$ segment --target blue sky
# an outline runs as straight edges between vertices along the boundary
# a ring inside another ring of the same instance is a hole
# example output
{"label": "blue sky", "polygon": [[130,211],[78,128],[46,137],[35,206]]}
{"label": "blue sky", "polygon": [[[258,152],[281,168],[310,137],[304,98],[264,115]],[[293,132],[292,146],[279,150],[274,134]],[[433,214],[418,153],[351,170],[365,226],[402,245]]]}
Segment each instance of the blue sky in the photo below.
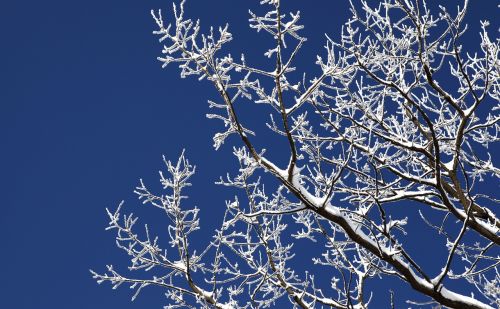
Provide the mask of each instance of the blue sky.
{"label": "blue sky", "polygon": [[[220,223],[217,214],[223,210],[225,200],[234,196],[230,189],[215,186],[213,182],[231,168],[231,142],[216,153],[212,147],[212,134],[219,124],[206,118],[207,100],[217,95],[208,83],[199,83],[196,79],[180,80],[174,65],[163,71],[156,59],[162,47],[151,33],[155,26],[148,10],[155,8],[171,9],[170,0],[140,1],[122,0],[96,1],[20,1],[3,2],[0,9],[0,31],[2,38],[0,80],[0,161],[2,202],[0,218],[2,280],[0,284],[0,308],[161,308],[163,301],[161,290],[147,289],[134,303],[130,302],[131,291],[125,288],[113,292],[108,286],[98,286],[91,278],[87,269],[103,270],[107,262],[125,266],[126,258],[114,245],[113,235],[103,231],[107,223],[104,207],[113,207],[124,199],[129,210],[139,213],[138,204],[132,192],[140,177],[151,183],[156,182],[162,153],[173,159],[185,148],[191,161],[198,166],[198,173],[194,178],[190,202],[202,208],[202,223],[209,232]],[[202,25],[222,25],[228,21],[235,40],[229,46],[236,56],[242,51],[260,57],[266,49],[259,41],[263,36],[248,28],[248,6],[257,7],[257,1],[214,0],[210,1],[190,0],[187,5],[188,16],[201,18]],[[330,35],[338,35],[342,23],[347,17],[347,1],[290,1],[290,9],[301,9],[308,39],[303,52],[301,65],[307,68],[323,45],[325,28]],[[473,1],[469,17],[470,31],[465,44],[478,44],[479,18],[492,18],[498,10],[494,1]],[[492,35],[499,23],[493,19]],[[156,220],[145,211],[145,219]]]}

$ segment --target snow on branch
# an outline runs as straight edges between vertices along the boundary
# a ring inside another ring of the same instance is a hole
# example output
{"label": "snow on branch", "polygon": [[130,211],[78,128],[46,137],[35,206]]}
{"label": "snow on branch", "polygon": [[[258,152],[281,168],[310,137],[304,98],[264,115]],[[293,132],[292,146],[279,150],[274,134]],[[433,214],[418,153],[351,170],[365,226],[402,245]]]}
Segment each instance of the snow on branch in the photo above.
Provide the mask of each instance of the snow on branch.
{"label": "snow on branch", "polygon": [[[158,28],[154,33],[164,45],[160,60],[164,67],[174,62],[179,66],[181,79],[192,75],[213,84],[219,99],[208,101],[214,111],[206,117],[222,121],[224,129],[214,135],[214,147],[220,149],[231,135],[239,137],[240,143],[232,146],[239,172],[220,178],[219,184],[234,188],[236,194],[227,203],[220,227],[206,246],[194,241],[192,234],[200,229],[199,208],[185,209],[185,190],[195,170],[182,154],[176,164],[165,159],[166,171],[159,174],[164,193],[153,194],[142,181],[135,191],[141,200],[163,212],[169,222],[166,235],[154,236],[147,225],[138,233],[136,216],[123,214],[121,203],[116,211],[108,211],[109,229],[117,233],[117,245],[131,257],[130,272],[150,271],[156,275],[143,279],[128,277],[109,266],[106,274],[92,273],[98,282],[109,282],[115,287],[128,284],[138,292],[149,285],[163,286],[171,307],[266,308],[286,299],[295,307],[368,308],[373,298],[385,298],[394,304],[399,294],[375,295],[368,282],[374,278],[397,277],[415,291],[415,297],[403,301],[416,305],[417,294],[428,298],[426,304],[457,308],[492,308],[500,305],[499,249],[500,229],[498,190],[491,190],[492,183],[498,183],[500,170],[496,165],[494,150],[499,140],[499,40],[488,32],[489,22],[482,21],[478,48],[473,53],[465,50],[463,38],[469,2],[451,9],[420,0],[350,1],[351,18],[344,24],[339,37],[327,36],[324,50],[311,65],[320,68],[317,76],[308,78],[296,68],[297,56],[306,42],[300,12],[286,13],[280,0],[266,0],[259,2],[265,11],[252,9],[249,14],[250,27],[272,36],[274,43],[264,48],[263,56],[275,60],[275,68],[270,70],[252,66],[244,54],[236,59],[224,51],[227,43],[234,39],[227,26],[203,32],[199,22],[185,17],[184,2],[173,6],[172,24],[166,25],[160,11],[151,11]],[[435,233],[434,241],[445,245],[439,246],[442,260],[428,254],[435,267],[426,266],[411,240],[422,233]],[[274,137],[261,137],[243,119],[239,105],[244,100],[256,104],[252,117],[270,117],[266,123]],[[312,265],[297,269],[294,258],[307,251]],[[279,167],[261,146],[281,155],[288,166]],[[287,148],[276,150],[273,138],[285,140]],[[318,267],[327,268],[329,279],[315,272]],[[168,238],[168,250],[159,245],[162,236]],[[308,240],[311,250],[297,250]],[[453,291],[458,285],[470,293]]]}

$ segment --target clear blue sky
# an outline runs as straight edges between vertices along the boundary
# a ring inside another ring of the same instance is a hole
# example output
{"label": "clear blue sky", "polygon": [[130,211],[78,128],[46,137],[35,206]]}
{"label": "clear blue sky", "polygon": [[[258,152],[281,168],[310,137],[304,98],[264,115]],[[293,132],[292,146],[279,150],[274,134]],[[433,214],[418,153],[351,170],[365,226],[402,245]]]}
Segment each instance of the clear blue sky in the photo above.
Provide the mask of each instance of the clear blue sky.
{"label": "clear blue sky", "polygon": [[[156,59],[162,48],[151,33],[155,26],[148,12],[153,8],[171,9],[171,1],[109,0],[65,1],[4,0],[0,9],[0,142],[0,190],[1,194],[0,233],[3,240],[0,251],[1,274],[0,287],[0,308],[18,309],[45,308],[160,308],[164,304],[161,291],[153,288],[145,291],[134,304],[130,302],[131,290],[124,288],[113,292],[108,285],[98,286],[91,277],[87,269],[103,270],[105,264],[112,262],[125,267],[126,256],[115,247],[112,233],[103,231],[107,223],[104,207],[114,207],[123,198],[131,211],[141,212],[132,191],[141,176],[151,183],[156,182],[162,153],[174,159],[184,147],[190,160],[198,166],[190,201],[202,209],[202,224],[210,231],[221,222],[217,214],[224,208],[224,201],[234,195],[229,189],[217,187],[212,183],[230,168],[231,143],[216,153],[212,147],[212,133],[219,124],[206,118],[207,99],[216,97],[215,91],[206,83],[199,83],[196,79],[180,80],[174,66],[162,71]],[[187,5],[188,15],[202,19],[202,25],[222,25],[227,21],[236,39],[229,46],[236,56],[242,51],[261,56],[266,47],[254,43],[262,37],[248,28],[248,5],[256,7],[258,1],[216,0],[212,1],[190,0]],[[325,28],[332,37],[339,34],[341,23],[347,19],[347,1],[319,1],[289,1],[292,9],[301,9],[309,40],[303,52],[303,66],[314,62],[314,55],[323,46]],[[478,44],[478,18],[497,17],[496,1],[472,1],[469,18],[471,29],[467,44]],[[498,22],[494,20],[490,31],[497,36]]]}

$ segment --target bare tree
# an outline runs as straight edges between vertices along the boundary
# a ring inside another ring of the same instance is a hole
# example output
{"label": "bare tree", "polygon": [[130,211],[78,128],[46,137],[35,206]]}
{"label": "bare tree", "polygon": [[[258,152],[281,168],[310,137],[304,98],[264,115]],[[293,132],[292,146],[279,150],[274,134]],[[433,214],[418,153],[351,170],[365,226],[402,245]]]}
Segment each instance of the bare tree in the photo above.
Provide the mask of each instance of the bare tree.
{"label": "bare tree", "polygon": [[[214,145],[217,150],[230,135],[238,135],[241,145],[233,150],[240,168],[238,174],[221,179],[220,184],[237,188],[245,196],[227,202],[222,224],[207,247],[190,243],[190,235],[199,228],[199,209],[185,209],[183,191],[195,169],[182,154],[177,163],[165,160],[168,174],[159,173],[166,193],[154,194],[141,182],[135,191],[143,202],[163,210],[171,223],[168,228],[170,250],[163,249],[147,228],[143,237],[133,230],[138,217],[121,214],[122,206],[109,212],[109,228],[117,232],[117,245],[131,256],[130,270],[156,270],[148,280],[125,276],[109,265],[107,274],[92,273],[99,283],[107,281],[114,285],[131,284],[137,294],[149,284],[164,287],[170,304],[164,308],[185,307],[248,308],[273,306],[280,298],[287,299],[296,307],[368,308],[372,292],[364,284],[373,277],[396,277],[430,300],[426,304],[457,308],[489,308],[500,306],[499,243],[498,194],[489,192],[483,182],[498,182],[500,170],[494,165],[489,151],[499,139],[499,42],[487,33],[488,22],[481,22],[480,47],[474,54],[466,53],[461,45],[468,0],[452,14],[442,7],[434,15],[425,0],[351,1],[352,17],[344,24],[339,42],[327,37],[324,54],[316,60],[322,74],[309,79],[293,65],[306,39],[301,34],[300,13],[284,13],[279,0],[261,0],[265,14],[250,13],[250,27],[271,34],[276,43],[264,55],[276,61],[273,72],[255,67],[242,55],[239,61],[221,50],[233,37],[226,26],[202,35],[199,22],[184,17],[184,1],[173,7],[174,23],[165,25],[160,11],[152,13],[159,29],[155,31],[164,45],[161,61],[164,67],[172,63],[178,64],[182,77],[196,76],[212,83],[220,96],[220,102],[209,101],[210,107],[218,111],[207,116],[224,121],[225,130],[214,135]],[[266,126],[289,144],[289,159],[286,167],[277,166],[254,142],[259,137],[241,119],[237,104],[246,100],[260,105],[255,108],[271,114]],[[420,233],[423,229],[435,231],[435,238],[427,241],[446,241],[447,258],[433,261],[440,266],[438,272],[426,269],[412,257],[407,233]],[[326,283],[310,272],[299,273],[292,265],[294,239],[310,239],[312,246],[325,246],[313,262],[330,268],[334,276]],[[452,290],[457,284],[475,289],[478,299]],[[272,183],[274,177],[279,183],[270,194],[263,184]],[[421,217],[399,215],[417,208]],[[409,220],[416,222],[411,229],[406,227]]]}

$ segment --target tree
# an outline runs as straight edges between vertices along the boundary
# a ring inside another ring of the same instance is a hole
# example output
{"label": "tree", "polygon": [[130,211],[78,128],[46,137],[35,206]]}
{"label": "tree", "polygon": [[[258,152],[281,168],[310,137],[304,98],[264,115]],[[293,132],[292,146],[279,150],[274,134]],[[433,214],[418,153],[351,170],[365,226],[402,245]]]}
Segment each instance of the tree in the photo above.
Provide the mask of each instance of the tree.
{"label": "tree", "polygon": [[[144,236],[139,236],[133,229],[138,217],[122,214],[122,204],[114,211],[108,211],[110,222],[108,228],[117,232],[117,245],[131,256],[130,270],[158,270],[148,279],[136,279],[123,275],[109,265],[107,274],[92,273],[99,283],[107,281],[114,285],[129,284],[136,290],[134,297],[147,285],[163,286],[171,304],[165,308],[200,306],[222,308],[272,307],[279,299],[287,299],[296,307],[368,308],[372,293],[365,283],[375,277],[395,277],[409,285],[416,293],[428,297],[429,303],[454,308],[489,308],[500,305],[499,244],[498,193],[487,190],[486,181],[498,181],[500,174],[489,151],[499,139],[499,41],[491,39],[487,31],[488,23],[482,21],[479,51],[468,54],[461,45],[468,0],[453,15],[441,6],[436,16],[425,0],[386,0],[372,4],[365,1],[351,1],[352,17],[344,24],[339,42],[327,37],[325,54],[316,58],[321,74],[311,79],[295,69],[294,62],[307,38],[301,37],[300,13],[283,13],[280,0],[261,0],[267,12],[261,15],[250,12],[250,27],[271,34],[276,44],[264,54],[276,63],[273,71],[255,67],[243,55],[239,61],[222,51],[225,44],[233,39],[228,26],[201,35],[200,23],[184,17],[184,1],[173,7],[174,23],[166,25],[160,11],[151,13],[159,29],[155,31],[163,45],[162,67],[177,63],[183,77],[194,76],[212,83],[220,96],[220,102],[209,101],[210,107],[218,111],[207,116],[223,121],[225,129],[213,136],[216,150],[232,135],[239,137],[239,145],[233,151],[240,167],[239,174],[222,179],[219,184],[236,188],[244,195],[228,202],[222,224],[206,249],[190,242],[190,234],[200,228],[198,208],[187,209],[183,206],[184,190],[195,170],[183,153],[175,164],[165,159],[167,174],[160,173],[164,194],[154,194],[141,182],[135,192],[143,202],[163,210],[171,223],[168,228],[169,243],[173,250],[164,250],[146,228]],[[282,168],[255,144],[259,136],[243,121],[237,105],[241,100],[261,104],[255,108],[271,114],[267,127],[287,142],[288,165]],[[445,241],[446,258],[437,261],[439,272],[430,271],[412,257],[410,234],[420,234],[423,230],[436,232],[431,241]],[[296,271],[291,264],[295,253],[293,243],[297,239],[308,239],[320,254],[312,260],[336,273],[329,281],[314,279],[322,275]],[[453,290],[456,286],[474,288],[478,297]]]}

